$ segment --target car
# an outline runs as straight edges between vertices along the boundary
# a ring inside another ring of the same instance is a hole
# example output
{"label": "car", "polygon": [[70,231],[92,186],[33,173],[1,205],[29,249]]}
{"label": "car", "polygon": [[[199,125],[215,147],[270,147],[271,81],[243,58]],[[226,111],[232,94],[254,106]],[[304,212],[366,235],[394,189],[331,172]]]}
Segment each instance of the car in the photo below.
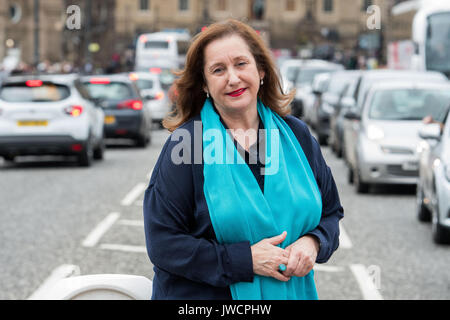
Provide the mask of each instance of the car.
{"label": "car", "polygon": [[104,139],[103,131],[104,113],[102,109],[97,106],[86,91],[77,75],[72,74],[68,75],[27,75],[10,77],[3,82],[0,88],[0,154],[6,161],[14,161],[17,156],[38,155],[53,155],[76,156],[80,166],[90,166],[93,159],[102,159],[104,151]]}
{"label": "car", "polygon": [[320,60],[310,59],[312,60],[304,60],[302,64],[298,70],[294,85],[296,89],[296,94],[294,99],[292,103],[292,115],[301,118],[304,114],[304,109],[305,101],[312,98],[310,97],[314,94],[312,90],[312,84],[315,76],[321,73],[331,73],[335,71],[342,70],[345,68],[342,65]]}
{"label": "car", "polygon": [[343,70],[330,73],[329,83],[326,90],[322,95],[319,103],[315,104],[311,111],[311,126],[315,129],[320,144],[326,144],[330,134],[330,118],[337,108],[344,90],[346,87],[347,82],[354,80],[360,75],[360,71],[351,70]]}
{"label": "car", "polygon": [[355,188],[358,193],[367,193],[371,184],[416,184],[418,179],[418,158],[417,149],[420,143],[419,130],[423,124],[423,118],[430,116],[434,119],[442,119],[445,115],[450,104],[450,83],[426,83],[419,81],[387,81],[374,85],[369,91],[361,112],[359,129],[354,149],[350,150],[354,155],[355,162],[350,163],[353,174]]}
{"label": "car", "polygon": [[164,90],[159,77],[159,72],[150,73],[148,72],[133,72],[129,74],[129,78],[134,81],[138,88],[142,97],[146,100],[146,103],[151,111],[152,121],[160,126],[162,121],[165,117],[172,109],[172,103],[169,98],[167,93],[168,92]]}
{"label": "car", "polygon": [[312,92],[307,98],[303,100],[303,120],[307,123],[313,128],[313,120],[312,122],[313,112],[314,108],[320,103],[322,95],[327,90],[329,83],[331,73],[318,73],[314,78],[312,85]]}
{"label": "car", "polygon": [[344,115],[343,128],[343,155],[345,162],[349,168],[348,173],[348,180],[351,184],[353,181],[353,172],[351,164],[355,164],[354,154],[353,152],[359,130],[359,122],[362,106],[369,90],[373,84],[393,80],[405,80],[403,81],[415,80],[425,82],[436,82],[447,83],[448,80],[445,75],[439,72],[431,71],[390,70],[388,69],[382,69],[380,70],[367,70],[362,72],[358,79],[354,93],[353,99],[348,99],[349,104],[347,107]]}
{"label": "car", "polygon": [[286,93],[290,92],[294,87],[294,83],[297,75],[298,70],[302,64],[304,60],[297,58],[291,58],[283,60],[279,67],[280,67],[280,75],[282,84],[283,92]]}
{"label": "car", "polygon": [[138,147],[146,147],[151,141],[152,115],[149,107],[140,94],[139,90],[134,81],[130,80],[129,76],[122,74],[113,74],[111,75],[95,75],[82,77],[83,84],[91,96],[99,101],[105,113],[104,128],[105,137],[111,139],[133,139]]}
{"label": "car", "polygon": [[417,218],[421,221],[432,221],[432,236],[435,243],[450,243],[450,118],[447,113],[446,120],[438,121],[434,123],[424,125],[418,133],[423,140],[420,146],[419,171],[419,178],[417,186],[416,198]]}
{"label": "car", "polygon": [[354,78],[348,79],[345,85],[345,87],[339,100],[333,112],[330,117],[330,131],[329,142],[331,149],[336,155],[340,159],[345,153],[343,149],[345,144],[344,141],[343,127],[344,119],[344,114],[353,106],[355,102],[353,97],[357,88],[357,82],[359,75]]}

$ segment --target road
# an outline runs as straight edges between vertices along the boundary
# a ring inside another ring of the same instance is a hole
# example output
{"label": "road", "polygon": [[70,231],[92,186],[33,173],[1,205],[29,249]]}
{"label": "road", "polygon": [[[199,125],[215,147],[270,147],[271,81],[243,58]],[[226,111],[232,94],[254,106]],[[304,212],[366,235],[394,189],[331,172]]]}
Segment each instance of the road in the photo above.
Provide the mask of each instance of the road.
{"label": "road", "polygon": [[[153,275],[152,266],[145,251],[145,243],[142,219],[142,205],[143,193],[162,146],[168,135],[165,131],[154,131],[152,146],[142,150],[125,144],[111,146],[107,149],[104,161],[96,162],[90,168],[80,168],[74,163],[66,162],[56,158],[24,158],[17,164],[0,163],[0,241],[2,245],[0,253],[0,267],[2,274],[0,285],[0,299],[12,300],[29,298],[43,285],[52,272],[65,265],[72,266],[78,275],[113,273],[142,275],[152,279]],[[415,188],[385,187],[379,188],[366,195],[357,195],[347,182],[345,164],[331,153],[328,147],[322,147],[323,154],[334,175],[346,214],[341,224],[340,247],[327,264],[315,266],[315,276],[320,299],[450,299],[450,246],[435,245],[431,238],[431,226],[415,219]]]}

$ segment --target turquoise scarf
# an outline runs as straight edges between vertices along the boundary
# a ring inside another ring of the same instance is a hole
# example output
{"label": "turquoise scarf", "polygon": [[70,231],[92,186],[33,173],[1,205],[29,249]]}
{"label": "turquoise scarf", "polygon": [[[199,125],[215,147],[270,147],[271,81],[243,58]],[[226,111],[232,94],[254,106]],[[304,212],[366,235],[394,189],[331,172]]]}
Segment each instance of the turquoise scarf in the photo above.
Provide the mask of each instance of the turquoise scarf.
{"label": "turquoise scarf", "polygon": [[[201,118],[203,126],[204,192],[215,234],[219,242],[224,244],[247,241],[252,245],[263,239],[275,236],[287,230],[287,237],[280,247],[285,248],[318,225],[321,217],[322,203],[319,189],[306,157],[294,133],[282,118],[258,101],[258,112],[266,130],[265,158],[266,162],[264,188],[263,194],[250,169],[237,150],[232,139],[223,126],[209,99],[207,99],[201,111]],[[255,275],[253,282],[239,282],[230,286],[233,299],[246,300],[284,300],[317,299],[313,270],[304,277],[293,277],[286,283],[270,277]]]}

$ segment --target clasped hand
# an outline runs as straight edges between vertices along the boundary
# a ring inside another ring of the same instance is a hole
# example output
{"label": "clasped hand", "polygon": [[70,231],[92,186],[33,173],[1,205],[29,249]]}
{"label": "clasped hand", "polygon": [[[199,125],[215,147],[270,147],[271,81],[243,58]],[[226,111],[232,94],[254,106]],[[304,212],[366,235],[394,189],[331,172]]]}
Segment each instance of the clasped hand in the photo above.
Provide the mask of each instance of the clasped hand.
{"label": "clasped hand", "polygon": [[[253,270],[255,274],[272,277],[281,281],[289,281],[292,276],[302,277],[308,274],[312,269],[316,260],[319,248],[319,244],[315,237],[308,235],[302,237],[284,249],[277,246],[283,242],[288,234],[285,230],[283,233],[274,237],[264,239],[253,245],[251,248],[253,263]],[[286,270],[282,272],[279,271],[279,264],[285,264]]]}

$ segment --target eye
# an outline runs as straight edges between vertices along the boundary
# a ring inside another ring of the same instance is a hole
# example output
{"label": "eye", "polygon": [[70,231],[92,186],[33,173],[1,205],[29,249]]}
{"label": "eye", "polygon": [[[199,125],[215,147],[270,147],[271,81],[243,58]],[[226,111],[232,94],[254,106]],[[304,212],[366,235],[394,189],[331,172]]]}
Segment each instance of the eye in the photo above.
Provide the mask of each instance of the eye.
{"label": "eye", "polygon": [[243,66],[247,64],[247,62],[243,61],[241,62],[240,63],[239,61],[238,66]]}
{"label": "eye", "polygon": [[217,68],[212,71],[214,73],[212,74],[217,74],[222,72],[223,70],[223,68]]}

